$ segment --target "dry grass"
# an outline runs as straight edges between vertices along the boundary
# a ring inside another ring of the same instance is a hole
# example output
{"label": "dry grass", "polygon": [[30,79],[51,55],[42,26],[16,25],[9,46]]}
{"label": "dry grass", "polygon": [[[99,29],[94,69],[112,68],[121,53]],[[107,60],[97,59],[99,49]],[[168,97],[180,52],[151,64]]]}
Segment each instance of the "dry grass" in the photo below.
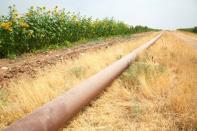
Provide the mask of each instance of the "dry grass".
{"label": "dry grass", "polygon": [[[197,113],[196,109],[197,105],[197,52],[193,50],[190,46],[180,39],[175,37],[170,33],[165,33],[163,37],[153,46],[142,54],[135,63],[133,63],[129,69],[122,74],[120,78],[113,83],[97,100],[92,102],[90,106],[83,109],[63,130],[82,130],[86,131],[91,130],[197,130]],[[60,63],[50,69],[49,71],[41,72],[36,79],[24,78],[10,84],[11,86],[8,91],[8,95],[6,104],[0,111],[0,122],[2,127],[32,111],[32,110],[41,105],[80,81],[100,70],[122,56],[126,54],[132,49],[154,36],[155,34],[127,43],[114,46],[105,50],[84,54],[74,61],[67,61],[66,64]]]}
{"label": "dry grass", "polygon": [[[95,52],[89,52],[81,54],[79,57],[73,60],[68,60],[64,62],[58,63],[54,66],[49,69],[43,71],[43,70],[39,72],[36,78],[30,78],[26,76],[17,79],[12,81],[9,85],[9,87],[5,88],[0,91],[0,98],[2,98],[0,101],[0,129],[8,125],[14,121],[22,117],[36,108],[51,100],[56,96],[67,90],[74,85],[81,81],[81,80],[86,78],[97,72],[118,59],[122,56],[128,53],[135,48],[144,43],[155,36],[158,33],[152,33],[148,35],[140,38],[137,38],[128,42],[114,45],[109,48],[103,50],[99,50]],[[87,126],[85,124],[81,126]],[[110,109],[109,107],[106,108]],[[102,108],[99,109],[102,110]]]}
{"label": "dry grass", "polygon": [[186,44],[181,40],[170,33],[165,33],[165,35],[153,46],[141,55],[135,63],[116,81],[114,83],[111,87],[107,89],[99,99],[91,104],[91,107],[86,108],[63,130],[141,130],[188,130],[195,131],[197,128],[197,109],[196,111],[197,103],[197,52],[192,49],[188,44]]}

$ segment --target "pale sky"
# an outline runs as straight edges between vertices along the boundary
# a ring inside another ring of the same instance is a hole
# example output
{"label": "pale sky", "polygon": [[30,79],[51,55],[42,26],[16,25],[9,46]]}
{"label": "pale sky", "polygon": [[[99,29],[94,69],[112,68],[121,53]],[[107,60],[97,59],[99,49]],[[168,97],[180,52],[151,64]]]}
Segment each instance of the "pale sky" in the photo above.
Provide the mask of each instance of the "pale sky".
{"label": "pale sky", "polygon": [[197,0],[0,0],[0,15],[4,14],[3,15],[7,14],[8,6],[15,4],[17,8],[20,13],[24,13],[30,6],[45,6],[50,9],[56,6],[56,5],[69,11],[80,12],[82,15],[91,16],[94,18],[98,18],[113,17],[118,20],[120,20],[131,25],[146,25],[153,28],[169,29],[173,29],[186,27],[190,27],[197,26]]}

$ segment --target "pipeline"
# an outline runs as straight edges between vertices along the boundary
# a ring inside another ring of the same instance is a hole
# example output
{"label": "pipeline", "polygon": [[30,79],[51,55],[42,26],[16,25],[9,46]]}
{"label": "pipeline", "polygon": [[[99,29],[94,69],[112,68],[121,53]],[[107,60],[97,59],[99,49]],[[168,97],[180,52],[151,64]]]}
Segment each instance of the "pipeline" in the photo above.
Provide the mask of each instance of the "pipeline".
{"label": "pipeline", "polygon": [[30,114],[23,118],[11,124],[11,125],[4,129],[4,131],[56,131],[64,125],[77,113],[86,105],[99,94],[102,90],[108,86],[124,71],[129,67],[129,66],[143,50],[154,44],[161,36],[162,34],[161,32],[159,35],[133,51],[119,60],[115,62],[101,71],[94,75],[83,81],[79,84],[75,86],[60,96],[51,101],[39,108],[34,111]]}

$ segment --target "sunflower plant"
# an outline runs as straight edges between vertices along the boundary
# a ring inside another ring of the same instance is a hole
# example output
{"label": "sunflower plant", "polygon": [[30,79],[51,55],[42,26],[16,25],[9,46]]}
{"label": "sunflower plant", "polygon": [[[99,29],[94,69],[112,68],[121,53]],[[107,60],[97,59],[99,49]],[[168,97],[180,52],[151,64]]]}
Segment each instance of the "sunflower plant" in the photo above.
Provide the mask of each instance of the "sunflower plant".
{"label": "sunflower plant", "polygon": [[117,35],[125,35],[140,32],[148,31],[151,30],[147,27],[139,26],[134,27],[128,25],[123,22],[114,20],[114,18],[106,18],[101,20],[97,19],[96,20],[91,17],[83,16],[79,13],[69,12],[64,9],[60,9],[56,6],[53,10],[48,10],[44,7],[30,7],[26,13],[22,15],[18,13],[15,6],[10,6],[8,16],[0,16],[0,57],[6,57],[14,54],[19,55],[25,52],[31,52],[43,48],[48,48],[57,46],[62,45],[69,45],[65,43],[70,43],[86,39],[92,39],[100,37],[105,37]]}

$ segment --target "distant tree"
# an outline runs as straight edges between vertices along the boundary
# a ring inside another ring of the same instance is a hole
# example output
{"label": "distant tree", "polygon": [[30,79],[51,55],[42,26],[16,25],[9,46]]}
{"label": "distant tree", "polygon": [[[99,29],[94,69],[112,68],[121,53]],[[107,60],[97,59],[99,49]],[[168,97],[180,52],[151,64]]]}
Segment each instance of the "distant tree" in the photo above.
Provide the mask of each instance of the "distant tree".
{"label": "distant tree", "polygon": [[196,33],[197,33],[197,26],[193,28],[193,32]]}

